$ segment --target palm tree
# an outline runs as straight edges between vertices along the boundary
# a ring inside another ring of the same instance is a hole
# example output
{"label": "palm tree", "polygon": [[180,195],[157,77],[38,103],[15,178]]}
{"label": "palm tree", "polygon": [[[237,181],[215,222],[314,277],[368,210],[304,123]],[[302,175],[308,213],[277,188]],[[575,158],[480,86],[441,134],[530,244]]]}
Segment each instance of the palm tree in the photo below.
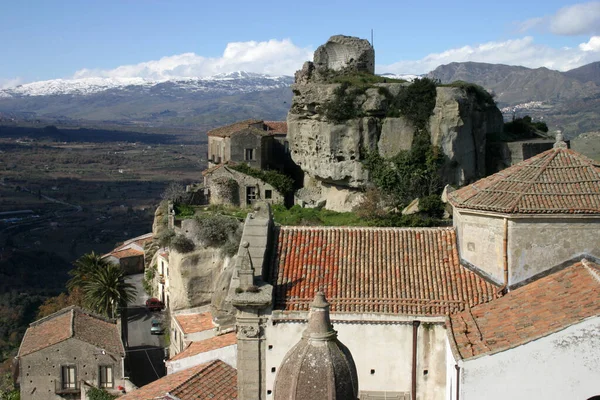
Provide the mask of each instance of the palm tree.
{"label": "palm tree", "polygon": [[94,311],[112,318],[116,317],[118,307],[126,307],[127,304],[135,299],[136,290],[133,285],[125,282],[123,273],[119,265],[107,263],[105,267],[96,269],[85,275],[86,279],[82,281],[82,289],[84,296],[85,305]]}
{"label": "palm tree", "polygon": [[92,274],[101,269],[105,269],[110,263],[101,257],[102,256],[93,252],[85,254],[75,261],[73,264],[76,267],[68,273],[73,277],[67,282],[67,288],[71,291],[76,288],[82,287]]}

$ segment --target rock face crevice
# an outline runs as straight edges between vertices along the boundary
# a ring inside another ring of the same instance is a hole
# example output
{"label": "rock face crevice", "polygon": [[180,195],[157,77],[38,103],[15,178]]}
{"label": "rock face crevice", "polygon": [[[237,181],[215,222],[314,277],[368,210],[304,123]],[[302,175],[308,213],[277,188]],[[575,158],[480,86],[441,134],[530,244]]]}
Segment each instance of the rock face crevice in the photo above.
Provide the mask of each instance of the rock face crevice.
{"label": "rock face crevice", "polygon": [[[369,175],[362,162],[366,152],[376,151],[385,158],[391,158],[401,151],[410,149],[417,131],[410,119],[392,110],[394,100],[410,83],[380,83],[364,84],[358,87],[334,82],[334,76],[373,73],[374,53],[368,41],[344,36],[333,36],[327,43],[316,50],[314,63],[308,62],[296,74],[296,82],[292,87],[294,95],[288,117],[288,136],[292,158],[306,174],[306,182],[310,185],[297,194],[301,202],[315,205],[325,203],[325,208],[348,212],[357,202],[357,193],[369,187]],[[448,160],[442,170],[443,184],[462,185],[484,176],[486,134],[503,130],[502,114],[495,104],[483,101],[476,93],[464,87],[436,87],[435,106],[426,127],[433,144],[441,147]],[[338,120],[331,117],[331,104],[343,107],[349,118]],[[329,202],[326,195],[334,192],[336,198]],[[351,97],[340,99],[340,93]]]}

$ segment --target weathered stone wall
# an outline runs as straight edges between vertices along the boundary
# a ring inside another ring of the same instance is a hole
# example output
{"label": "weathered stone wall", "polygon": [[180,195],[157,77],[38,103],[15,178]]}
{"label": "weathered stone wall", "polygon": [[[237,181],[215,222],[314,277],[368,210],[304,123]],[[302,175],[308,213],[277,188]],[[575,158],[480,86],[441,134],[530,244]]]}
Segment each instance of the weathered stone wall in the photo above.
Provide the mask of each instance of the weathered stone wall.
{"label": "weathered stone wall", "polygon": [[314,63],[317,70],[323,70],[364,72],[374,74],[374,65],[375,57],[374,50],[370,43],[366,40],[348,36],[340,35],[336,35],[329,38],[327,42],[316,50],[314,54]]}
{"label": "weathered stone wall", "polygon": [[122,360],[119,354],[102,354],[100,348],[77,339],[72,338],[20,358],[20,375],[21,399],[36,400],[63,399],[64,397],[55,394],[55,381],[61,382],[61,366],[72,365],[76,367],[76,379],[83,391],[82,380],[97,387],[98,381],[99,365],[112,365],[115,386],[125,386]]}
{"label": "weathered stone wall", "polygon": [[[516,217],[507,215],[506,227],[508,274],[508,285],[513,286],[561,264],[576,261],[585,255],[600,258],[600,241],[598,237],[598,226],[600,218],[582,216],[556,217]],[[504,284],[504,238],[505,234],[504,217],[500,215],[477,213],[454,209],[453,223],[457,231],[457,237],[460,259],[481,270],[499,285]]]}
{"label": "weathered stone wall", "polygon": [[531,140],[511,142],[488,142],[486,146],[486,174],[492,174],[552,148],[555,142],[554,140],[538,139],[540,140]]}
{"label": "weathered stone wall", "polygon": [[504,218],[470,213],[467,211],[457,210],[455,207],[453,217],[453,224],[456,229],[459,254],[461,260],[483,271],[495,282],[501,286],[504,282],[504,255],[503,250],[504,228]]}
{"label": "weathered stone wall", "polygon": [[[266,167],[266,158],[264,153],[265,151],[263,144],[268,138],[253,130],[249,129],[237,133],[230,138],[230,150],[231,154],[229,159],[235,162],[243,162],[256,169],[262,169]],[[246,149],[253,149],[253,159],[246,159]]]}
{"label": "weathered stone wall", "polygon": [[579,261],[585,254],[600,259],[600,239],[599,235],[600,217],[579,217],[569,216],[560,218],[544,217],[513,219],[509,221],[508,241],[509,285],[515,285],[548,269],[569,261]]}

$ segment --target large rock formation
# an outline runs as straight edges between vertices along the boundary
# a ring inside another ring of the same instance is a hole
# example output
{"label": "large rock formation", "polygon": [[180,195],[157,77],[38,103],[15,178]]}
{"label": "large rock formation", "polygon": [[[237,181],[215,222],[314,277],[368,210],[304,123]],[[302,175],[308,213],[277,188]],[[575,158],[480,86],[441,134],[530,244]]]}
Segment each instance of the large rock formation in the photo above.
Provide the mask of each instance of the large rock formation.
{"label": "large rock formation", "polygon": [[[394,101],[411,83],[388,83],[382,78],[380,83],[362,83],[358,86],[335,83],[335,77],[346,77],[357,72],[364,74],[372,70],[361,68],[374,60],[371,46],[359,39],[344,37],[344,53],[353,55],[341,57],[351,61],[345,67],[340,64],[338,56],[332,58],[332,54],[342,54],[339,36],[335,36],[315,52],[315,63],[306,62],[301,71],[296,72],[296,83],[292,86],[294,95],[292,105],[288,115],[288,136],[292,157],[305,173],[305,187],[296,195],[301,202],[315,205],[325,203],[326,208],[341,211],[349,211],[359,201],[360,193],[369,183],[369,174],[361,162],[366,151],[377,151],[385,158],[392,157],[402,150],[410,150],[417,130],[410,118],[394,110]],[[487,133],[502,131],[503,121],[501,113],[494,103],[465,86],[453,87],[437,87],[435,105],[425,130],[429,132],[433,144],[441,147],[448,160],[442,172],[444,184],[460,185],[482,177],[485,172],[485,145]],[[345,117],[332,118],[332,104],[339,108]],[[327,199],[335,191],[335,198]]]}

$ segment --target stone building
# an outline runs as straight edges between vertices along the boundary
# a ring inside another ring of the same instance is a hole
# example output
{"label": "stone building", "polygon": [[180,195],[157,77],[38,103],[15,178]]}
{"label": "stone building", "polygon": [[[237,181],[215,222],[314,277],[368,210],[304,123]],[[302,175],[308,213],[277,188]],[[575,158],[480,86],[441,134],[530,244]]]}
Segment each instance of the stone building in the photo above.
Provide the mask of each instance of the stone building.
{"label": "stone building", "polygon": [[279,164],[282,160],[276,160],[284,155],[279,152],[281,144],[287,150],[286,140],[287,126],[286,121],[267,121],[251,119],[214,129],[208,132],[208,153],[209,168],[224,163],[231,161],[238,163],[245,163],[256,169],[267,169]]}
{"label": "stone building", "polygon": [[102,388],[113,394],[120,394],[122,390],[131,388],[131,384],[124,377],[124,364],[125,351],[121,339],[120,330],[116,323],[76,307],[69,307],[32,323],[27,330],[21,343],[17,357],[19,368],[19,379],[21,398],[29,400],[41,400],[71,398],[87,399],[87,392],[90,387]]}
{"label": "stone building", "polygon": [[152,241],[153,233],[149,233],[128,240],[110,252],[102,256],[102,258],[108,261],[119,265],[125,274],[133,274],[143,272],[144,268],[145,244]]}
{"label": "stone building", "polygon": [[449,336],[447,395],[448,400],[553,399],[598,399],[600,395],[599,379],[600,373],[600,266],[584,259],[509,293],[502,298],[450,316],[447,325]]}
{"label": "stone building", "polygon": [[210,204],[220,204],[238,207],[249,207],[257,201],[261,201],[272,204],[282,204],[284,201],[284,196],[271,185],[262,180],[235,170],[226,164],[221,164],[208,169],[203,172],[206,187],[210,193],[209,200]]}
{"label": "stone building", "polygon": [[546,151],[502,171],[449,194],[448,199],[454,209],[453,222],[457,233],[461,262],[496,284],[515,287],[536,279],[545,274],[552,268],[561,268],[585,257],[596,260],[600,257],[600,244],[598,234],[600,223],[600,172],[597,162],[567,148],[565,142],[557,142],[554,148]]}

